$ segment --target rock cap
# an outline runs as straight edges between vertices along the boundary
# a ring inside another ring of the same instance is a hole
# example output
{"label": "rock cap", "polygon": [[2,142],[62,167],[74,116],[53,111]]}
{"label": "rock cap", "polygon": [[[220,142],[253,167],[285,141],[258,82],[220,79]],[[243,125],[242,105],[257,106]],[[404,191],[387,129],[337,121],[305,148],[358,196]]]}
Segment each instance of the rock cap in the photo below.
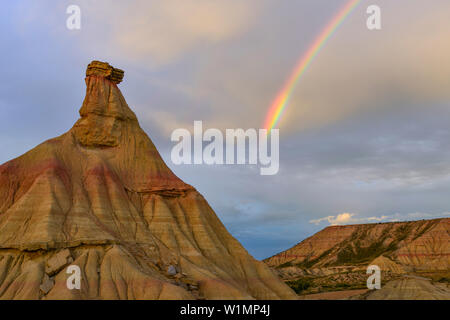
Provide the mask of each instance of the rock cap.
{"label": "rock cap", "polygon": [[120,83],[123,79],[124,75],[124,71],[120,69],[112,67],[109,63],[95,60],[88,65],[86,72],[86,76],[93,76],[91,75],[103,77],[111,81],[116,84]]}

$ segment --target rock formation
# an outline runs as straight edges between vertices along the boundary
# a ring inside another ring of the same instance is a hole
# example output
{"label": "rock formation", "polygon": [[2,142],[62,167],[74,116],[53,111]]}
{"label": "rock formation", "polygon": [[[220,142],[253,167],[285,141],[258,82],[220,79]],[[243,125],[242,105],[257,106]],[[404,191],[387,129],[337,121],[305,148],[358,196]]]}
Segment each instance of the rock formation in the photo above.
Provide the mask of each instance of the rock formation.
{"label": "rock formation", "polygon": [[[331,226],[324,229],[289,249],[264,260],[283,279],[304,299],[335,299],[352,296],[351,299],[450,299],[450,292],[448,283],[450,268],[450,218],[416,221],[335,226]],[[367,290],[367,280],[369,276],[366,272],[368,265],[377,265],[380,269],[381,290]]]}
{"label": "rock formation", "polygon": [[434,283],[429,279],[417,277],[405,277],[389,282],[379,290],[370,290],[363,294],[354,296],[349,299],[353,300],[450,300],[450,287],[448,283]]}
{"label": "rock formation", "polygon": [[364,270],[369,264],[377,264],[382,270],[396,273],[413,272],[423,272],[446,271],[450,270],[450,218],[405,222],[382,223],[338,226],[331,226],[324,229],[289,249],[264,260],[267,264],[280,270],[284,269],[291,274],[295,273],[296,268],[299,276],[305,270],[315,271],[319,273],[332,273],[340,269],[347,271],[357,268]]}
{"label": "rock formation", "polygon": [[86,72],[86,76],[98,76],[103,77],[107,79],[116,84],[120,83],[123,80],[124,72],[123,70],[115,68],[109,65],[108,63],[104,62],[96,61],[92,61],[88,66]]}
{"label": "rock formation", "polygon": [[[94,60],[88,67],[86,75],[86,96],[80,111],[81,117],[67,133],[45,142],[23,155],[0,166],[0,299],[199,299],[289,299],[297,297],[265,264],[252,258],[236,239],[230,235],[203,197],[192,187],[176,177],[163,161],[152,142],[140,127],[137,118],[128,106],[117,85],[123,79],[123,71]],[[81,269],[81,288],[70,290],[67,286],[67,268],[72,264]]]}

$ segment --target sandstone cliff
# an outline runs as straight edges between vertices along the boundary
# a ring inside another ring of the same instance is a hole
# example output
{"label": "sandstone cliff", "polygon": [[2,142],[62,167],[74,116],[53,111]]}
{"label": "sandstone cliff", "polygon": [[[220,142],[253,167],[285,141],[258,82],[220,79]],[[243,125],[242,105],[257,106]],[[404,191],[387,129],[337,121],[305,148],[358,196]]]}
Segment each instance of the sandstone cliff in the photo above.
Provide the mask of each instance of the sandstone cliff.
{"label": "sandstone cliff", "polygon": [[[89,64],[86,80],[86,96],[80,111],[81,117],[67,133],[45,142],[23,155],[0,166],[0,299],[223,299],[289,299],[297,297],[265,264],[252,258],[236,239],[230,235],[203,197],[191,186],[182,181],[166,166],[152,142],[140,127],[137,118],[128,106],[117,85],[123,79],[123,72],[99,61]],[[82,273],[80,290],[69,290],[66,285],[67,275],[66,270],[69,265],[78,265]]]}

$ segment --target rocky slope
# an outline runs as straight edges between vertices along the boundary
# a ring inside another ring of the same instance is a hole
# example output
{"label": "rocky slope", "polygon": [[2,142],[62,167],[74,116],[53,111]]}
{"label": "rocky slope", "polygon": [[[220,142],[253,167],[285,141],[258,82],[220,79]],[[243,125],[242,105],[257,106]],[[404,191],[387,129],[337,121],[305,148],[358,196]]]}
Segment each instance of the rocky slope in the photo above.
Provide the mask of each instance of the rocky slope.
{"label": "rocky slope", "polygon": [[415,277],[405,277],[389,282],[379,290],[370,290],[363,294],[354,296],[349,299],[353,300],[450,300],[450,287],[448,283],[433,283],[430,279]]}
{"label": "rocky slope", "polygon": [[416,272],[445,271],[450,270],[450,218],[417,221],[335,226],[331,226],[324,229],[289,249],[264,260],[270,266],[278,269],[281,275],[287,278],[308,274],[331,274],[337,272],[357,270],[364,270],[370,264],[378,265],[382,271],[387,271],[395,273]]}
{"label": "rocky slope", "polygon": [[[45,142],[23,155],[0,166],[0,298],[5,299],[235,299],[289,299],[297,297],[265,264],[252,258],[236,239],[230,235],[203,197],[191,186],[178,179],[165,164],[151,141],[141,128],[135,115],[128,106],[117,85],[122,79],[124,72],[101,62],[93,62],[88,67],[86,81],[86,96],[80,111],[81,117],[67,133]],[[81,289],[68,289],[66,283],[68,276],[66,270],[69,265],[78,265],[81,270]]]}

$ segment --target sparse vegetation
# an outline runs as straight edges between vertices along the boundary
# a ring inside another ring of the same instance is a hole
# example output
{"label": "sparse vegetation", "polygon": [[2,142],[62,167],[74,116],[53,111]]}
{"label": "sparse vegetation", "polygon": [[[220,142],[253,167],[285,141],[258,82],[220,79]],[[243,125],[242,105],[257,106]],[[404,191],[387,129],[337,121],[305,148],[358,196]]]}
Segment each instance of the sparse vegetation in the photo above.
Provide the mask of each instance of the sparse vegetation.
{"label": "sparse vegetation", "polygon": [[[361,245],[367,235],[367,230],[363,230],[359,233],[355,232],[349,240],[345,243],[343,243],[343,248],[338,251],[335,265],[356,264],[360,264],[369,262],[382,254],[387,256],[398,248],[399,243],[407,238],[411,233],[411,224],[400,225],[397,229],[392,230],[392,227],[386,228],[377,240],[378,241],[373,242],[368,246]],[[392,235],[392,231],[395,235],[395,236]]]}
{"label": "sparse vegetation", "polygon": [[442,277],[438,279],[437,282],[444,283],[450,283],[450,277]]}
{"label": "sparse vegetation", "polygon": [[291,281],[287,281],[286,284],[287,284],[298,294],[299,294],[311,287],[312,283],[312,280],[308,278],[302,278],[295,280]]}
{"label": "sparse vegetation", "polygon": [[307,268],[305,269],[312,267],[312,266],[323,258],[330,254],[333,250],[333,248],[329,248],[331,249],[327,250],[324,252],[318,257],[314,259],[310,260],[309,259],[309,258],[296,265],[297,267],[302,268]]}
{"label": "sparse vegetation", "polygon": [[[354,229],[338,242],[340,235],[336,236],[334,229],[329,235],[329,239],[322,234],[319,241],[330,241],[329,245],[327,250],[318,255],[317,250],[314,246],[314,241],[309,241],[305,246],[299,246],[298,250],[293,249],[290,254],[300,253],[303,259],[300,263],[295,259],[278,266],[281,269],[288,266],[293,267],[286,270],[279,270],[280,275],[293,290],[302,296],[321,293],[367,289],[366,281],[368,276],[365,271],[368,264],[378,257],[382,256],[402,265],[402,263],[397,261],[397,255],[396,251],[416,239],[429,232],[440,220],[436,219],[428,221],[385,223],[362,225]],[[399,270],[393,266],[391,271],[389,266],[382,270],[382,285],[394,280],[403,279],[403,271],[409,274],[431,279],[438,287],[450,287],[450,272],[446,270],[423,270],[414,263],[406,264],[405,269]],[[326,248],[323,242],[320,248]],[[383,224],[383,228],[380,228],[379,224]]]}
{"label": "sparse vegetation", "polygon": [[292,266],[293,265],[291,261],[288,261],[288,262],[281,264],[275,267],[275,268],[279,269]]}
{"label": "sparse vegetation", "polygon": [[358,264],[368,262],[374,259],[386,251],[386,247],[383,244],[383,240],[372,243],[372,244],[367,247],[361,247],[358,240],[353,246],[349,244],[338,252],[336,264],[340,265],[345,264]]}
{"label": "sparse vegetation", "polygon": [[436,220],[424,221],[423,222],[425,225],[425,227],[412,239],[415,240],[420,237],[424,234],[434,226],[438,223],[439,223],[440,219]]}
{"label": "sparse vegetation", "polygon": [[[305,276],[298,279],[286,281],[286,282],[298,295],[304,295],[318,293],[342,291],[362,289],[368,288],[366,284],[367,276],[364,271],[354,271],[352,272],[341,272],[325,276]],[[386,283],[392,280],[397,279],[400,275],[389,272],[384,272],[382,283]]]}

